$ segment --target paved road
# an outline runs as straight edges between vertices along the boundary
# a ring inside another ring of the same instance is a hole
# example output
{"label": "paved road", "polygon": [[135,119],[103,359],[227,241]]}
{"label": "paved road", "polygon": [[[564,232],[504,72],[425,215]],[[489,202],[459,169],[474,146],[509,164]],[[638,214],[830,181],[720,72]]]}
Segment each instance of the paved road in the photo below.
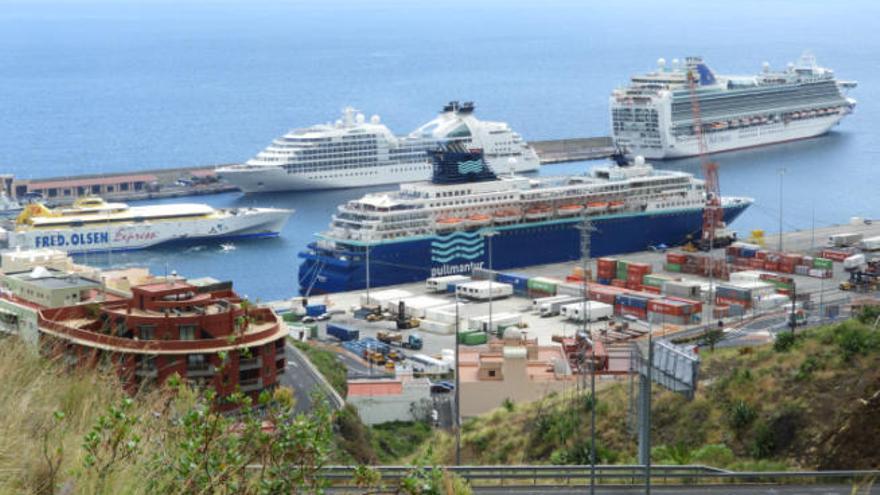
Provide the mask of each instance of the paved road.
{"label": "paved road", "polygon": [[[652,486],[651,493],[659,495],[691,494],[710,495],[859,495],[880,494],[880,485],[869,489],[865,488],[857,491],[848,485],[795,485],[791,486],[777,485],[731,485],[729,486]],[[537,488],[533,487],[523,488],[474,488],[474,494],[487,495],[519,495],[523,494],[548,495],[583,495],[589,492],[589,488],[584,486],[573,488]],[[644,487],[621,486],[623,487],[597,487],[595,494],[604,495],[640,495],[645,493]]]}
{"label": "paved road", "polygon": [[325,398],[330,407],[336,406],[322,382],[305,361],[305,357],[289,344],[287,344],[287,367],[281,377],[281,384],[294,390],[297,402],[296,407],[296,412],[309,412],[314,406],[311,395],[313,390],[318,390]]}

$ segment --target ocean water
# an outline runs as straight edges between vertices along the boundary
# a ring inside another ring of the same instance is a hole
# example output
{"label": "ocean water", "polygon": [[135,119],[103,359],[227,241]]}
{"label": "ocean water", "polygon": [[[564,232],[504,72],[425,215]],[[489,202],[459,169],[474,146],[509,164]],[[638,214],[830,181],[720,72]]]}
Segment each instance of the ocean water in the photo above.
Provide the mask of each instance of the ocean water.
{"label": "ocean water", "polygon": [[[608,95],[634,72],[652,69],[656,59],[701,54],[718,73],[758,73],[764,60],[779,68],[808,49],[842,78],[859,80],[857,111],[826,137],[718,155],[722,193],[755,197],[757,202],[734,226],[739,231],[779,229],[780,168],[785,230],[846,222],[851,216],[878,217],[877,180],[880,50],[875,26],[880,3],[868,1],[832,3],[818,0],[710,2],[452,1],[442,2],[333,0],[320,2],[240,1],[3,0],[0,4],[0,172],[31,178],[244,161],[289,128],[335,120],[346,104],[379,116],[396,132],[404,133],[429,120],[447,100],[474,100],[480,117],[507,121],[528,140],[608,135]],[[296,291],[297,254],[326,223],[338,203],[363,194],[366,189],[252,196],[229,194],[194,199],[218,206],[247,205],[287,206],[298,210],[280,239],[239,242],[235,251],[223,253],[216,244],[89,257],[87,262],[105,265],[144,265],[188,275],[233,279],[240,292],[265,300],[292,296]],[[593,163],[546,166],[541,174],[581,173]],[[687,159],[657,165],[699,173],[699,160]]]}

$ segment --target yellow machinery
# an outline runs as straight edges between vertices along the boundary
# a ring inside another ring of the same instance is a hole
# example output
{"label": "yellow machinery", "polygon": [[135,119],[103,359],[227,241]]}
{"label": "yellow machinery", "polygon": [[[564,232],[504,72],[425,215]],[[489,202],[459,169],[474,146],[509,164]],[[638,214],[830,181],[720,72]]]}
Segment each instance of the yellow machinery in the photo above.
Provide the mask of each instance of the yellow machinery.
{"label": "yellow machinery", "polygon": [[765,247],[765,232],[761,228],[756,230],[752,230],[750,238],[747,241],[748,243],[757,245],[761,247]]}

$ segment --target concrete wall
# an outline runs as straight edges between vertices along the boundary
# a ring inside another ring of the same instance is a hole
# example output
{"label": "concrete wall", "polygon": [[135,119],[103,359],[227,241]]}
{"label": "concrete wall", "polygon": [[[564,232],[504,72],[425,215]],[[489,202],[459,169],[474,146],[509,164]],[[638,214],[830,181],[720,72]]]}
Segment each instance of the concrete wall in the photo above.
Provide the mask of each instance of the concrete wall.
{"label": "concrete wall", "polygon": [[39,344],[38,315],[35,309],[4,299],[0,299],[0,311],[9,314],[0,314],[0,332],[16,335],[20,338],[30,347],[36,352]]}
{"label": "concrete wall", "polygon": [[412,413],[413,405],[423,401],[431,402],[430,391],[430,382],[426,379],[417,379],[419,380],[404,381],[401,395],[353,396],[349,396],[346,401],[356,407],[361,418],[365,424],[372,425],[395,421],[412,421],[419,418],[414,418]]}

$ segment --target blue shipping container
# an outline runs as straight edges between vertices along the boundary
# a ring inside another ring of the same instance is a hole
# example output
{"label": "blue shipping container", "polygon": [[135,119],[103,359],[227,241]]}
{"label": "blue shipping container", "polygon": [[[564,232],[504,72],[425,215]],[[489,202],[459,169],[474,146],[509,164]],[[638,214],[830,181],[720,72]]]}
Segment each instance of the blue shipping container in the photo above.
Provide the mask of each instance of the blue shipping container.
{"label": "blue shipping container", "polygon": [[326,313],[326,305],[322,304],[314,304],[306,306],[306,315],[314,317],[319,316]]}
{"label": "blue shipping container", "polygon": [[606,285],[610,285],[611,283],[611,279],[603,278],[597,278],[597,282],[600,284]]}
{"label": "blue shipping container", "polygon": [[749,248],[743,248],[742,247],[740,253],[741,257],[749,258],[753,258],[756,256],[757,250]]}
{"label": "blue shipping container", "polygon": [[527,291],[528,287],[528,277],[517,274],[505,273],[497,273],[496,280],[501,283],[506,283],[512,285],[515,292],[521,293]]}
{"label": "blue shipping container", "polygon": [[359,330],[354,328],[343,325],[331,323],[327,325],[327,334],[336,338],[343,342],[359,339]]}
{"label": "blue shipping container", "polygon": [[624,306],[635,308],[643,309],[647,309],[648,299],[643,297],[627,294],[619,294],[616,299],[617,304]]}

